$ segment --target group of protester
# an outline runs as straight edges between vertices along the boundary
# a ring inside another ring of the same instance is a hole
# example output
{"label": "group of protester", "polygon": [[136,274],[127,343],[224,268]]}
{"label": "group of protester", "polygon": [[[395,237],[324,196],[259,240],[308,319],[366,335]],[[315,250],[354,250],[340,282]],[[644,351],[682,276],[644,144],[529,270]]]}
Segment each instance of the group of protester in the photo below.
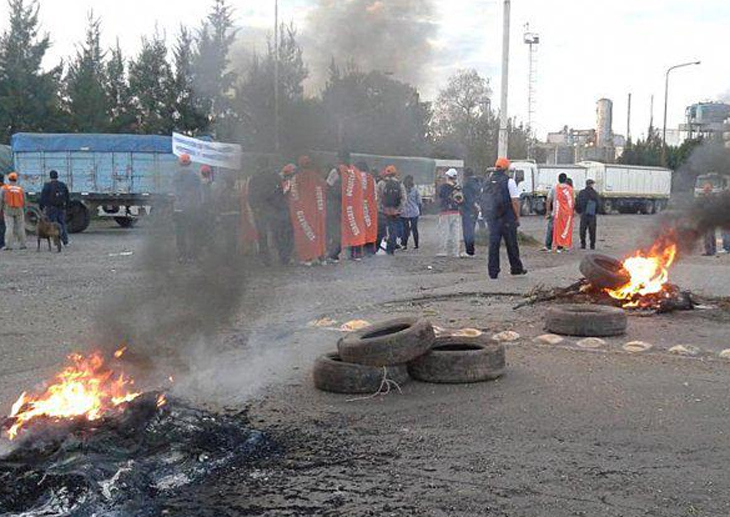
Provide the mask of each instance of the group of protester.
{"label": "group of protester", "polygon": [[[25,191],[18,182],[18,173],[12,172],[7,175],[7,184],[4,175],[0,174],[0,250],[11,251],[17,246],[20,250],[27,249],[26,236],[25,217],[27,202]],[[44,216],[51,222],[58,223],[61,230],[61,240],[64,246],[68,246],[69,242],[66,224],[65,215],[70,199],[69,191],[66,185],[58,179],[58,172],[52,169],[49,174],[50,180],[44,184],[39,201],[39,207]]]}

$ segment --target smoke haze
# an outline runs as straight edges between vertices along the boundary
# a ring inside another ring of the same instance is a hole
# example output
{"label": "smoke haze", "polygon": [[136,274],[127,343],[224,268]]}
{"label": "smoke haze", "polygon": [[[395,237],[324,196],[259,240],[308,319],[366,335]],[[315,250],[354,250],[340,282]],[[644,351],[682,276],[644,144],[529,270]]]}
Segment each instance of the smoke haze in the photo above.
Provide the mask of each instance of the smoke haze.
{"label": "smoke haze", "polygon": [[418,86],[427,79],[434,56],[433,40],[437,34],[437,26],[433,19],[435,11],[433,0],[319,0],[309,15],[303,37],[303,46],[306,61],[310,64],[314,83],[321,87],[326,80],[328,69],[333,58],[341,69],[351,64],[364,72],[380,70],[393,75],[398,79]]}

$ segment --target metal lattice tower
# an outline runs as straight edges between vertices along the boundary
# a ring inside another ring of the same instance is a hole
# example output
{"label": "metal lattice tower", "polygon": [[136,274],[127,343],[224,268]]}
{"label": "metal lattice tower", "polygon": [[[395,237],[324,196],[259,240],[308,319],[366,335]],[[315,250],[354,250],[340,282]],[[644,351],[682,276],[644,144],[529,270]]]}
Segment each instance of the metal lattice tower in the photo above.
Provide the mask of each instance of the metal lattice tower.
{"label": "metal lattice tower", "polygon": [[[533,123],[535,119],[536,109],[537,77],[537,54],[538,46],[540,42],[540,38],[538,34],[530,31],[529,22],[525,26],[524,43],[529,46],[529,67],[528,90],[528,130],[531,137],[534,133]],[[532,143],[530,146],[530,156],[527,158],[532,158]]]}

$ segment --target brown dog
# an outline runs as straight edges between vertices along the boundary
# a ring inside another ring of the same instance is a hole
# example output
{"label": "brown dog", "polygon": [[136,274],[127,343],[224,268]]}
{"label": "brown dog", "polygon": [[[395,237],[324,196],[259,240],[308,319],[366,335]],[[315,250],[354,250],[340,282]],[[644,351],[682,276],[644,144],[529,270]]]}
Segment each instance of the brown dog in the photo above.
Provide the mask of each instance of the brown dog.
{"label": "brown dog", "polygon": [[37,235],[37,251],[40,251],[41,241],[43,239],[47,239],[49,251],[52,251],[51,244],[51,239],[56,247],[59,253],[62,251],[61,234],[61,228],[59,224],[55,222],[51,222],[46,216],[42,216],[38,222],[36,231]]}

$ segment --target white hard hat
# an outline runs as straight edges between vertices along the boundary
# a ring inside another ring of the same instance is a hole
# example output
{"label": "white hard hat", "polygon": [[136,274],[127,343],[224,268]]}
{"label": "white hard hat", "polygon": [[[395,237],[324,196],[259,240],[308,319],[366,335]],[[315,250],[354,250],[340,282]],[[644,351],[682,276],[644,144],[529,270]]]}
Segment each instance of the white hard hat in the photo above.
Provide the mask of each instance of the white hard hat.
{"label": "white hard hat", "polygon": [[456,169],[452,168],[445,173],[447,177],[454,178],[455,178],[458,176],[458,172]]}

